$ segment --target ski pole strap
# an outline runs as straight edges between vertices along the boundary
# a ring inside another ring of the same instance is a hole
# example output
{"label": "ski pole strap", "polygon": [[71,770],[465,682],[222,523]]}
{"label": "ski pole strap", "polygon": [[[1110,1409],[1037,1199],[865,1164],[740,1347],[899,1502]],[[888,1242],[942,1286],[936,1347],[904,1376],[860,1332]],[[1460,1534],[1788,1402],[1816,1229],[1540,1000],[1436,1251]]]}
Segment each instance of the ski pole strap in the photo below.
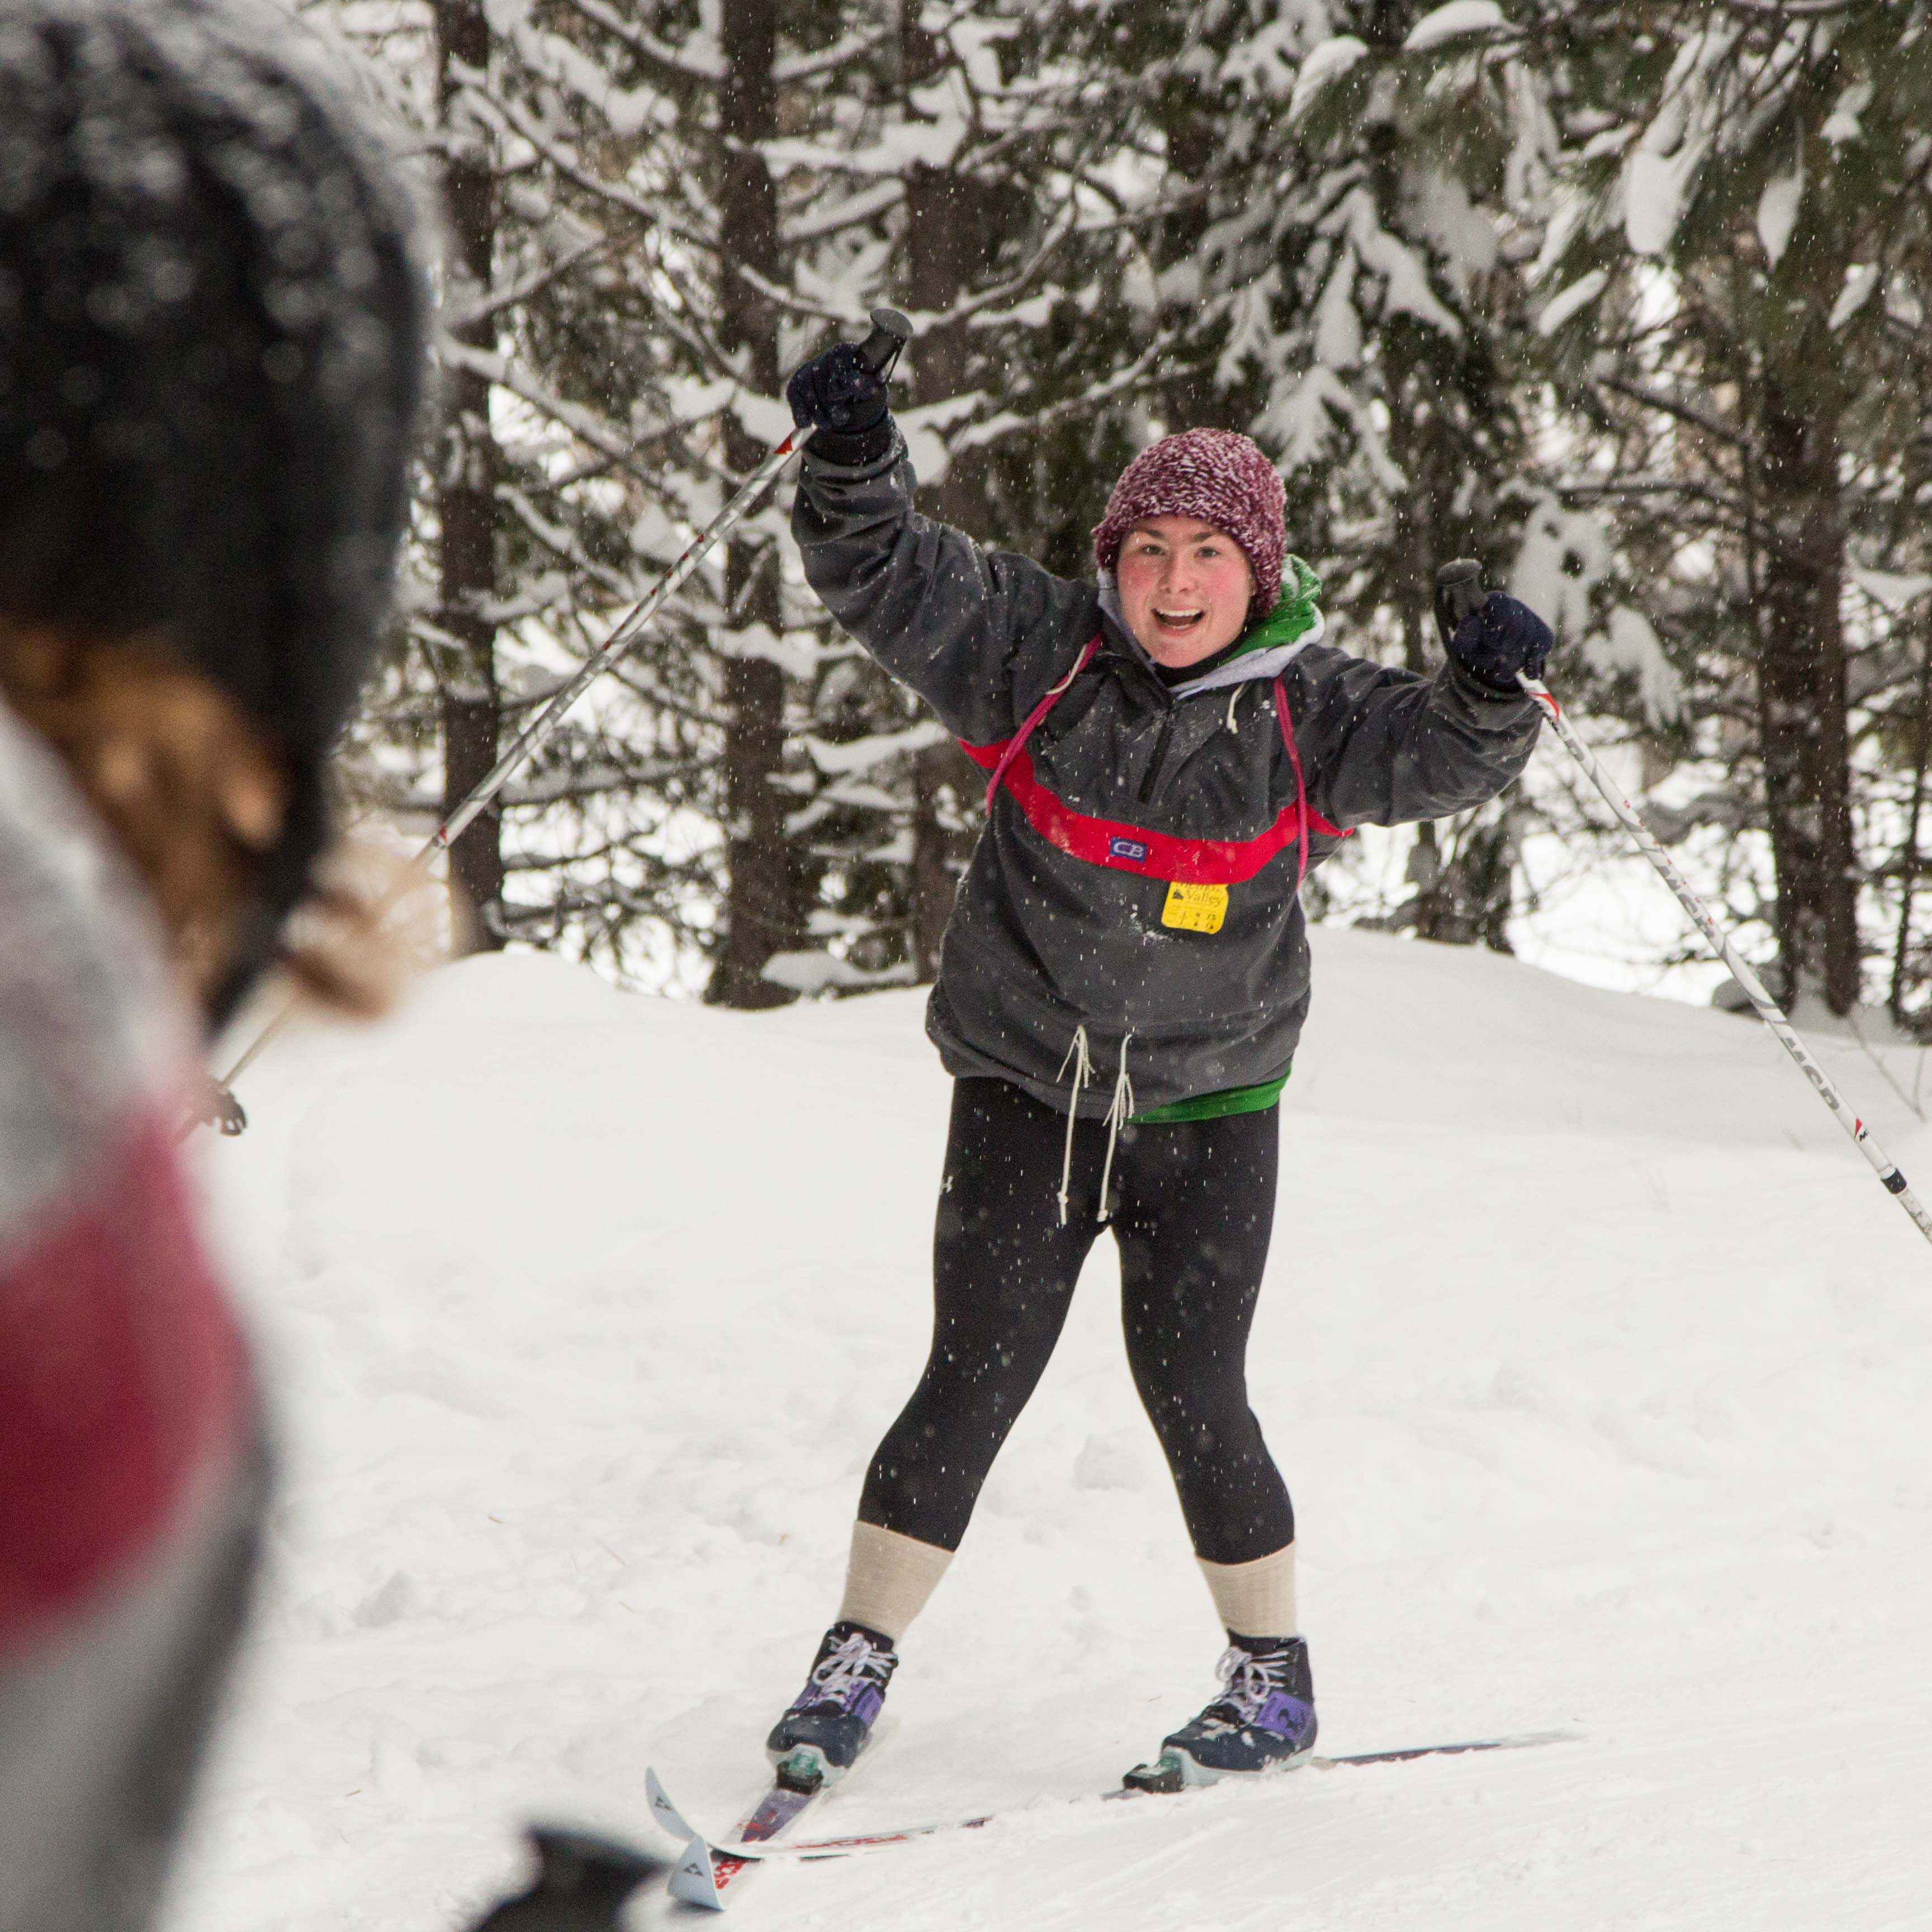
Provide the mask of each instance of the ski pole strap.
{"label": "ski pole strap", "polygon": [[1294,773],[1297,794],[1298,896],[1305,880],[1308,860],[1309,818],[1305,782],[1282,676],[1277,676],[1273,683],[1277,722]]}
{"label": "ski pole strap", "polygon": [[1024,748],[1030,736],[1077,676],[1085,669],[1102,641],[1098,632],[1084,647],[1079,659],[1068,675],[1046,693],[1004,748],[993,770],[986,793],[986,809],[988,818],[992,815],[998,793],[1008,770]]}

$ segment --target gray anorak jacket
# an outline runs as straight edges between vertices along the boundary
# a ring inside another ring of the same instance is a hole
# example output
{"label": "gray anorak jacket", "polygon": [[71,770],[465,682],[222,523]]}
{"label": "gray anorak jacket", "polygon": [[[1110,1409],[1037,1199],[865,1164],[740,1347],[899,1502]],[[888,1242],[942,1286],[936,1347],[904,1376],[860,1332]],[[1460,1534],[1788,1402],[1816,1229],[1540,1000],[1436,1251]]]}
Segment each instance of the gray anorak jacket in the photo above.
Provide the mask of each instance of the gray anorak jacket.
{"label": "gray anorak jacket", "polygon": [[[1006,766],[950,919],[926,1025],[950,1073],[1001,1077],[1046,1102],[1097,1118],[1118,1104],[1126,1072],[1135,1114],[1279,1078],[1288,1072],[1310,1002],[1310,955],[1298,884],[1354,826],[1428,820],[1489,800],[1522,771],[1540,718],[1530,700],[1493,694],[1452,662],[1430,678],[1362,659],[1322,643],[1319,616],[1298,640],[1238,656],[1198,679],[1170,688],[1124,623],[1111,586],[1062,580],[1023,556],[988,551],[914,509],[914,473],[899,441],[884,458],[854,468],[804,457],[792,518],[808,580],[830,612],[890,673],[916,692],[990,775],[1048,697],[1053,700]],[[1091,1060],[1090,1081],[1075,1083],[1079,1036]],[[1276,712],[1285,698],[1293,743]]]}

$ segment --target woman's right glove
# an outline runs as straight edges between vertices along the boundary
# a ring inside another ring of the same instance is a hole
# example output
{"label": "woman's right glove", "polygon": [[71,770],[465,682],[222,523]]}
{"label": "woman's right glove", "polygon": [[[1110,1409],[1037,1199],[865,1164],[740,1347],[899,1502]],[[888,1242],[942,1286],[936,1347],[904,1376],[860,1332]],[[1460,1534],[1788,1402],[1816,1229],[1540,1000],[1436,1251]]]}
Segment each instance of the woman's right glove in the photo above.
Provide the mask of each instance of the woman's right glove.
{"label": "woman's right glove", "polygon": [[796,425],[812,424],[814,432],[808,446],[815,457],[838,466],[855,467],[876,461],[891,448],[893,435],[885,379],[862,359],[857,345],[840,342],[800,367],[787,383],[786,395]]}

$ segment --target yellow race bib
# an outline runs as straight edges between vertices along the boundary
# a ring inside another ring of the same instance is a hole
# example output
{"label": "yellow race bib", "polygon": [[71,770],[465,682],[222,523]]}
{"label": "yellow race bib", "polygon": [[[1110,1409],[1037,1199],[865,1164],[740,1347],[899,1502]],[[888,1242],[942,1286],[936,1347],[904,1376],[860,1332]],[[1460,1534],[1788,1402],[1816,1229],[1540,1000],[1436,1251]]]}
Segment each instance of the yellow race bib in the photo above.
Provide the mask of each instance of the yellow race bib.
{"label": "yellow race bib", "polygon": [[1228,902],[1228,889],[1223,884],[1192,884],[1176,882],[1171,884],[1162,916],[1162,924],[1170,928],[1209,934],[1218,932],[1222,926]]}

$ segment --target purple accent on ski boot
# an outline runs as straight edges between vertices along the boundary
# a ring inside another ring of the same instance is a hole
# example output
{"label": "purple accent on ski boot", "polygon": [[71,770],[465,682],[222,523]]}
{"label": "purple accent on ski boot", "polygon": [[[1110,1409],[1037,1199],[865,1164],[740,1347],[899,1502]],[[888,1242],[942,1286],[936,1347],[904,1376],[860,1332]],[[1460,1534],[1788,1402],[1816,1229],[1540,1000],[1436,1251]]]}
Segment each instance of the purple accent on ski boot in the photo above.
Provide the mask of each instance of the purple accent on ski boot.
{"label": "purple accent on ski boot", "polygon": [[800,1775],[815,1769],[823,1783],[833,1782],[852,1766],[868,1740],[872,1726],[883,1708],[884,1694],[899,1660],[889,1639],[855,1624],[841,1621],[825,1634],[807,1682],[767,1738],[766,1754],[775,1764],[790,1765]]}
{"label": "purple accent on ski boot", "polygon": [[1267,1697],[1254,1720],[1260,1730],[1285,1736],[1297,1736],[1314,1724],[1314,1714],[1311,1704],[1278,1691]]}
{"label": "purple accent on ski boot", "polygon": [[1249,1639],[1230,1632],[1230,1646],[1216,1666],[1225,1692],[1193,1720],[1164,1740],[1163,1750],[1154,1765],[1139,1766],[1124,1780],[1130,1789],[1166,1792],[1213,1782],[1227,1774],[1252,1774],[1286,1768],[1304,1758],[1312,1749],[1317,1732],[1310,1667],[1304,1639]]}

